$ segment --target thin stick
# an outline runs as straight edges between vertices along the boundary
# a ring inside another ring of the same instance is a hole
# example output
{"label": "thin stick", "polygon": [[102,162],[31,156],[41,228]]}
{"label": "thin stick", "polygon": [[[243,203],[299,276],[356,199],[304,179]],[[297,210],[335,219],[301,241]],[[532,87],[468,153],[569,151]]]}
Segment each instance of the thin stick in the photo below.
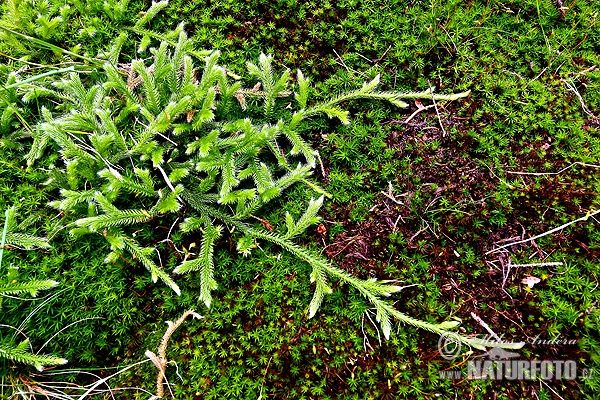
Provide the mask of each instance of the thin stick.
{"label": "thin stick", "polygon": [[48,304],[59,295],[63,292],[66,291],[66,287],[65,289],[62,289],[51,296],[47,296],[44,300],[44,301],[37,305],[37,307],[32,310],[25,319],[24,318],[19,326],[19,329],[23,329],[23,328],[32,317],[42,308],[46,305]]}
{"label": "thin stick", "polygon": [[364,330],[364,314],[361,319],[361,328],[363,335],[363,344],[364,352],[367,353],[367,349],[366,345],[368,340],[366,334]]}
{"label": "thin stick", "polygon": [[540,378],[537,379],[543,384],[559,398],[562,400],[566,400],[562,397],[554,390],[545,382]]}
{"label": "thin stick", "polygon": [[350,71],[350,70],[345,63],[341,57],[334,48],[333,51],[336,55],[340,61],[342,66],[344,66],[349,73]]}
{"label": "thin stick", "polygon": [[507,256],[503,254],[501,254],[498,259],[502,267],[503,276],[502,289],[504,290],[507,281],[510,275],[512,265],[510,260],[509,258],[508,263],[505,263],[505,258],[506,260]]}
{"label": "thin stick", "polygon": [[262,400],[264,384],[266,379],[266,377],[271,360],[272,362],[272,358],[271,356],[266,367],[265,371],[261,385],[260,393],[258,399],[258,400]]}
{"label": "thin stick", "polygon": [[178,144],[166,136],[160,133],[156,133],[163,138],[176,146],[178,145]]}
{"label": "thin stick", "polygon": [[545,67],[539,74],[530,81],[527,84],[527,86],[531,83],[539,78],[548,68],[549,67]]}
{"label": "thin stick", "polygon": [[382,55],[382,56],[377,59],[373,60],[372,61],[372,62],[379,63],[387,54],[392,47],[392,45],[389,45],[385,52]]}
{"label": "thin stick", "polygon": [[179,217],[177,217],[175,221],[170,228],[168,232],[166,240],[168,241],[170,240],[170,236],[172,231],[179,219]]}
{"label": "thin stick", "polygon": [[402,205],[405,204],[397,200],[394,196],[383,191],[379,192],[391,200],[395,203],[399,205]]}
{"label": "thin stick", "polygon": [[5,324],[0,324],[0,327],[3,327],[12,329],[16,332],[14,336],[13,334],[13,338],[16,338],[16,334],[18,333],[24,336],[27,341],[29,341],[29,345],[31,353],[33,353],[33,348],[28,336],[23,332],[21,328],[17,328],[13,326]]}
{"label": "thin stick", "polygon": [[[365,314],[375,328],[377,332],[378,340],[381,347],[381,337],[379,329],[377,325],[373,320],[370,315],[370,310],[368,310],[363,314]],[[371,347],[369,342],[369,347]],[[364,331],[363,332],[364,334]],[[368,340],[367,341],[368,343]]]}
{"label": "thin stick", "polygon": [[561,230],[571,225],[583,221],[587,221],[591,217],[600,213],[600,209],[593,212],[589,212],[584,216],[580,218],[560,226],[552,229],[546,232],[533,237],[504,245],[497,248],[489,251],[484,254],[488,255],[498,251],[507,247],[532,241],[536,240],[540,238]]}
{"label": "thin stick", "polygon": [[[395,232],[397,227],[397,225],[400,219],[402,219],[402,215],[400,214],[399,213],[398,217],[395,222],[393,228],[393,232]],[[391,260],[391,256],[390,254],[390,258]],[[404,220],[403,221],[404,223]],[[389,261],[388,262],[389,264]]]}
{"label": "thin stick", "polygon": [[363,73],[352,69],[347,66],[341,57],[334,48],[333,51],[339,59],[341,61],[339,62],[336,61],[336,63],[343,66],[348,72],[352,72],[362,76],[367,77],[367,75]]}
{"label": "thin stick", "polygon": [[[65,399],[72,400],[72,397],[67,395],[59,389],[69,389],[84,390],[86,386],[82,386],[75,383],[71,383],[62,381],[64,382],[52,382],[47,384],[44,382],[35,382],[34,386],[27,386],[33,392],[43,393],[40,391],[42,391],[55,396],[59,398],[56,394],[41,388],[45,386],[52,390],[59,391],[63,395]],[[104,382],[108,388],[104,390],[99,390],[95,393],[109,392],[112,399],[115,399],[114,395],[113,390],[121,390],[121,388],[116,389],[112,389],[108,383]],[[84,371],[73,371],[79,374],[92,376],[100,381],[101,377],[98,375],[90,372]],[[61,373],[59,373],[46,374],[49,375],[57,375]],[[58,386],[57,383],[63,384],[65,386]],[[144,389],[138,388],[134,388],[137,389],[142,390]]]}
{"label": "thin stick", "polygon": [[568,82],[564,79],[562,79],[562,80],[567,88],[569,90],[575,93],[581,105],[584,112],[588,115],[593,118],[597,118],[586,106],[582,97],[575,86],[569,82]]}
{"label": "thin stick", "polygon": [[435,107],[435,104],[434,104],[419,108],[409,116],[405,121],[401,121],[402,124],[406,124],[410,122],[417,114],[428,109]]}
{"label": "thin stick", "polygon": [[518,323],[509,317],[507,316],[505,312],[499,310],[492,305],[489,306],[496,311],[505,318],[514,324],[525,334],[527,334],[525,330],[523,328],[523,324],[521,319],[521,324]]}
{"label": "thin stick", "polygon": [[554,266],[559,266],[563,265],[563,262],[548,262],[544,263],[540,263],[524,264],[512,264],[509,266],[517,268],[522,267],[520,268],[527,267],[535,267]]}
{"label": "thin stick", "polygon": [[427,230],[425,229],[427,228],[423,228],[418,231],[410,238],[408,243],[411,244],[414,239],[421,233]]}
{"label": "thin stick", "polygon": [[319,161],[319,163],[323,178],[325,178],[326,177],[324,168],[323,164],[319,151],[317,151],[319,150],[315,151],[317,158]]}
{"label": "thin stick", "polygon": [[2,259],[4,250],[5,242],[7,231],[9,219],[9,209],[5,210],[5,223],[4,223],[2,235],[0,241],[0,267],[2,264]]}
{"label": "thin stick", "polygon": [[41,46],[51,50],[57,52],[69,55],[73,57],[79,58],[98,65],[104,63],[106,60],[96,58],[92,58],[80,55],[76,53],[63,49],[60,47],[36,38],[15,31],[2,26],[0,26],[0,29],[4,30],[14,35],[19,36]]}
{"label": "thin stick", "polygon": [[163,382],[165,378],[165,371],[167,363],[166,352],[168,343],[172,335],[175,331],[185,320],[189,315],[193,315],[196,319],[203,318],[193,310],[187,310],[180,318],[174,322],[168,321],[167,323],[169,326],[162,339],[158,349],[158,356],[148,350],[145,354],[152,361],[159,371],[157,377],[157,388],[156,397],[162,398],[164,394]]}
{"label": "thin stick", "polygon": [[520,74],[506,70],[501,71],[504,72],[508,73],[517,77],[521,80],[525,80],[524,79]]}
{"label": "thin stick", "polygon": [[451,41],[454,47],[456,52],[458,52],[458,50],[456,44],[452,38],[444,27],[445,26],[440,26],[446,34]]}
{"label": "thin stick", "polygon": [[499,342],[501,342],[502,341],[500,337],[489,327],[489,325],[473,312],[471,312],[471,315],[475,320],[477,322],[485,329],[486,329],[491,336]]}
{"label": "thin stick", "polygon": [[76,400],[83,400],[87,397],[94,391],[94,389],[107,381],[113,377],[114,377],[130,369],[139,365],[147,362],[151,360],[149,359],[145,359],[141,361],[133,364],[120,370],[114,374],[108,376],[98,381],[92,386]]}
{"label": "thin stick", "polygon": [[428,79],[428,83],[430,90],[431,96],[435,109],[438,119],[440,127],[443,133],[443,137],[447,136],[447,132],[446,132],[442,123],[441,117],[435,99],[433,92],[433,89],[429,80]]}
{"label": "thin stick", "polygon": [[369,62],[373,62],[373,60],[366,57],[359,53],[356,53],[356,54],[364,59]]}
{"label": "thin stick", "polygon": [[102,317],[90,317],[82,319],[73,322],[62,328],[46,341],[38,350],[35,354],[38,355],[41,351],[47,345],[57,336],[63,331],[76,324],[82,322],[89,320],[98,319],[102,319]]}
{"label": "thin stick", "polygon": [[72,66],[69,67],[56,70],[53,70],[48,72],[33,76],[24,80],[20,81],[17,82],[7,86],[3,86],[3,89],[6,90],[41,79],[47,76],[68,72],[74,71],[76,69]]}

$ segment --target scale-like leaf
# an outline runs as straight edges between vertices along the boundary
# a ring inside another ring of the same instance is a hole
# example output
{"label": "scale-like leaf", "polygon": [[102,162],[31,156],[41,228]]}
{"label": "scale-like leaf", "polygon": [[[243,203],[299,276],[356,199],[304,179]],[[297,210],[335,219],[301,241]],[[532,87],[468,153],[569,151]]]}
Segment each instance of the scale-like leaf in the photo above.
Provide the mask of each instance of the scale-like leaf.
{"label": "scale-like leaf", "polygon": [[302,233],[310,226],[315,224],[320,221],[320,217],[317,214],[324,200],[324,196],[322,196],[317,199],[311,199],[308,206],[306,210],[299,220],[294,224],[293,219],[289,213],[286,214],[286,223],[288,230],[284,238],[286,239],[290,239]]}
{"label": "scale-like leaf", "polygon": [[26,250],[31,250],[37,248],[51,248],[47,240],[47,239],[27,234],[12,232],[7,232],[6,235],[6,244],[12,245]]}
{"label": "scale-like leaf", "polygon": [[126,249],[138,259],[151,273],[153,282],[156,282],[159,278],[168,286],[176,292],[179,296],[181,293],[178,286],[163,269],[159,267],[150,259],[149,255],[153,253],[156,249],[152,248],[143,248],[136,242],[132,239],[126,237],[124,241]]}
{"label": "scale-like leaf", "polygon": [[262,194],[265,190],[274,186],[274,184],[270,169],[266,164],[261,162],[259,166],[254,171],[253,176],[258,188],[258,192]]}
{"label": "scale-like leaf", "polygon": [[208,134],[197,140],[189,144],[186,151],[187,155],[197,151],[201,157],[207,157],[212,147],[215,143],[219,134],[219,130],[213,130]]}
{"label": "scale-like leaf", "polygon": [[256,189],[245,189],[243,190],[238,190],[230,192],[223,196],[219,199],[219,203],[224,204],[228,204],[238,202],[242,202],[253,199],[256,195]]}
{"label": "scale-like leaf", "polygon": [[296,100],[299,104],[301,108],[305,108],[307,104],[309,87],[309,79],[305,78],[303,73],[298,69],[297,73],[298,91],[295,95]]}
{"label": "scale-like leaf", "polygon": [[326,294],[332,294],[332,289],[327,285],[323,282],[317,279],[315,292],[309,306],[309,318],[313,318],[316,314],[321,305],[323,299]]}
{"label": "scale-like leaf", "polygon": [[239,239],[236,246],[236,250],[245,257],[249,255],[253,249],[257,247],[256,241],[255,241],[253,237],[249,235],[245,235]]}
{"label": "scale-like leaf", "polygon": [[187,233],[197,230],[201,229],[204,225],[210,224],[210,223],[206,218],[198,217],[188,217],[181,223],[179,227],[182,232]]}
{"label": "scale-like leaf", "polygon": [[117,207],[112,204],[110,200],[101,193],[96,191],[95,196],[95,200],[96,202],[105,213],[117,213],[120,211]]}
{"label": "scale-like leaf", "polygon": [[43,371],[44,366],[61,365],[65,364],[69,361],[63,358],[50,355],[40,355],[29,353],[29,340],[27,339],[14,347],[6,344],[0,344],[0,357],[33,366],[40,371]]}
{"label": "scale-like leaf", "polygon": [[231,191],[239,182],[237,178],[237,173],[235,163],[233,157],[230,153],[228,157],[228,161],[223,165],[222,174],[222,182],[220,192],[220,198],[219,202],[221,203],[224,197],[231,192]]}
{"label": "scale-like leaf", "polygon": [[323,112],[330,118],[334,118],[335,117],[339,119],[343,124],[347,125],[350,123],[349,120],[349,112],[340,108],[333,106],[329,106],[327,107],[322,107],[321,110]]}
{"label": "scale-like leaf", "polygon": [[189,169],[185,168],[177,168],[172,170],[169,174],[169,179],[172,183],[176,183],[183,179],[185,177],[189,175]]}
{"label": "scale-like leaf", "polygon": [[[241,79],[217,64],[219,52],[196,52],[181,25],[171,33],[161,34],[140,28],[168,3],[164,1],[154,4],[132,31],[141,34],[140,51],[151,50],[142,60],[134,60],[129,64],[117,64],[125,35],[118,38],[103,69],[84,76],[76,72],[54,85],[56,90],[40,89],[40,93],[63,102],[60,108],[49,102],[41,110],[42,118],[33,131],[33,147],[27,157],[29,165],[43,155],[51,140],[60,150],[60,164],[52,174],[53,183],[63,189],[60,200],[51,203],[69,218],[77,219],[72,233],[100,232],[110,244],[113,251],[107,258],[114,259],[126,250],[150,271],[153,280],[161,279],[179,295],[178,285],[152,260],[156,248],[143,246],[120,232],[119,228],[134,230],[160,216],[160,225],[173,223],[184,206],[187,219],[178,228],[183,233],[202,230],[202,241],[197,259],[186,260],[175,269],[176,274],[199,270],[201,281],[200,299],[210,307],[211,291],[215,289],[213,251],[223,228],[213,224],[218,220],[236,234],[238,251],[247,256],[260,240],[268,241],[311,265],[315,291],[309,307],[309,317],[315,316],[325,296],[332,291],[327,282],[333,278],[356,288],[375,308],[384,336],[390,336],[393,319],[438,333],[455,327],[455,321],[433,324],[414,319],[397,311],[391,301],[382,300],[403,289],[392,281],[362,280],[332,265],[316,251],[294,244],[293,239],[319,221],[318,212],[324,198],[312,199],[297,222],[289,213],[285,215],[286,233],[280,233],[259,217],[265,228],[257,228],[250,216],[293,184],[303,181],[313,187],[306,179],[316,164],[316,151],[301,135],[310,128],[309,118],[328,116],[348,125],[350,116],[345,103],[358,99],[383,100],[402,107],[408,105],[403,100],[416,98],[451,100],[464,95],[435,95],[432,90],[412,93],[378,92],[379,75],[358,88],[313,105],[308,104],[309,80],[298,70],[295,101],[285,100],[293,110],[279,113],[280,120],[273,118],[277,98],[292,95],[287,91],[290,71],[276,74],[272,65],[273,57],[261,53],[257,64],[247,63],[248,71],[260,82],[252,89],[243,89]],[[15,106],[0,113],[0,129],[9,129],[18,110]],[[252,119],[236,116],[255,106],[253,97],[264,100],[264,114],[256,118],[256,109],[251,110]],[[191,56],[203,57],[206,65],[202,74],[195,68]],[[35,91],[32,81],[15,81],[14,83]],[[119,210],[119,204],[128,204],[135,209]],[[298,163],[297,154],[305,157],[308,164]],[[52,19],[44,17],[47,28],[53,24]],[[231,109],[236,98],[242,107]],[[237,81],[230,85],[229,76]]]}
{"label": "scale-like leaf", "polygon": [[275,198],[281,195],[282,191],[277,187],[272,187],[265,190],[260,194],[260,198],[261,202],[266,203]]}
{"label": "scale-like leaf", "polygon": [[152,216],[147,210],[139,209],[135,209],[131,210],[120,210],[112,212],[109,214],[102,214],[97,216],[78,219],[75,224],[80,227],[84,227],[97,232],[107,228],[122,226],[133,225],[151,220]]}
{"label": "scale-like leaf", "polygon": [[152,2],[151,6],[136,23],[133,28],[140,28],[150,22],[155,15],[163,9],[168,6],[168,0],[162,0],[164,1]]}
{"label": "scale-like leaf", "polygon": [[208,225],[205,227],[199,257],[193,260],[185,261],[176,268],[173,272],[181,274],[199,270],[201,285],[200,300],[204,302],[210,308],[212,298],[211,291],[217,288],[217,283],[214,277],[214,270],[213,255],[215,242],[221,235],[223,228],[219,226]]}
{"label": "scale-like leaf", "polygon": [[152,213],[164,214],[177,212],[182,206],[178,199],[179,196],[183,190],[183,186],[179,185],[175,187],[175,191],[169,191],[164,195],[165,190],[159,190],[159,199],[156,205],[152,208]]}
{"label": "scale-like leaf", "polygon": [[0,294],[15,295],[23,294],[28,293],[33,297],[37,296],[38,292],[41,290],[47,290],[57,286],[58,282],[51,280],[34,280],[32,281],[20,282],[4,284],[0,284]]}

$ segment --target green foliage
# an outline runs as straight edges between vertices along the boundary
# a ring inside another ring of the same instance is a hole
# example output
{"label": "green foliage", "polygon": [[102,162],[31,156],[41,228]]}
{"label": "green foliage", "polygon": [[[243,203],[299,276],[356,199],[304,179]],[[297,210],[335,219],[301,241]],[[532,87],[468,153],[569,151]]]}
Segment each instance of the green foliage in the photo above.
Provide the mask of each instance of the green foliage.
{"label": "green foliage", "polygon": [[[0,268],[2,265],[2,259],[7,245],[18,246],[25,249],[42,248],[48,248],[49,246],[46,239],[27,234],[17,233],[13,231],[22,229],[27,226],[27,221],[17,226],[16,219],[16,210],[12,208],[5,211],[5,221],[2,230],[2,234],[0,242]],[[66,359],[54,356],[33,354],[30,350],[30,346],[29,339],[26,339],[17,344],[0,337],[0,357],[10,360],[31,365],[42,371],[44,366],[58,365],[67,363]],[[28,292],[32,297],[36,297],[39,291],[49,289],[54,287],[59,283],[51,280],[29,280],[19,283],[17,269],[11,267],[4,282],[0,282],[0,296],[13,295],[20,295]],[[2,297],[0,297],[0,309],[2,309]]]}
{"label": "green foliage", "polygon": [[[375,306],[386,338],[391,334],[391,317],[440,333],[446,331],[445,326],[419,322],[396,311],[379,296],[388,296],[401,289],[387,281],[360,280],[334,266],[314,252],[290,241],[319,220],[316,215],[324,199],[311,200],[303,216],[296,223],[288,214],[286,221],[288,231],[285,235],[249,226],[246,220],[293,184],[306,179],[315,163],[315,152],[301,137],[303,121],[323,114],[349,124],[348,113],[341,104],[357,99],[386,100],[396,106],[407,107],[401,99],[426,98],[449,100],[467,96],[468,92],[447,96],[434,94],[430,91],[417,93],[379,92],[379,76],[359,88],[312,105],[308,104],[309,83],[300,72],[296,100],[303,107],[276,120],[272,117],[277,98],[290,95],[288,70],[277,77],[272,66],[272,57],[261,54],[258,65],[247,63],[248,72],[260,81],[250,90],[241,88],[238,82],[231,84],[225,69],[217,64],[218,51],[207,55],[201,76],[196,75],[190,51],[193,46],[180,26],[177,41],[173,47],[166,40],[149,49],[151,57],[115,66],[122,41],[118,41],[109,53],[96,81],[88,83],[76,72],[50,84],[33,83],[19,86],[27,98],[39,93],[63,101],[59,109],[41,108],[42,121],[35,126],[33,145],[27,157],[29,167],[54,141],[66,163],[50,172],[49,184],[61,189],[62,199],[50,203],[67,216],[65,227],[75,226],[71,234],[101,233],[109,242],[113,251],[106,261],[113,261],[125,252],[141,262],[151,272],[153,281],[160,279],[179,294],[179,286],[152,260],[155,246],[144,246],[135,238],[132,230],[157,218],[171,220],[176,216],[186,218],[183,229],[203,231],[199,257],[184,262],[174,270],[178,273],[200,271],[201,285],[200,298],[208,307],[211,303],[211,291],[218,287],[213,272],[213,251],[223,229],[217,220],[244,234],[238,240],[238,250],[247,256],[258,239],[275,243],[312,266],[311,280],[316,283],[316,292],[310,305],[309,316],[314,316],[325,294],[331,293],[326,276],[339,278],[356,288]],[[263,117],[240,118],[228,108],[236,99],[242,112],[246,110],[247,98],[263,100]],[[156,3],[147,15],[151,15],[166,4]],[[287,159],[284,138],[293,144]],[[139,208],[123,209],[120,205],[139,204]],[[269,156],[278,160],[276,165],[265,162]],[[302,156],[294,168],[291,160],[298,155]],[[466,342],[481,347],[476,341],[463,338]],[[148,22],[144,18],[134,29]],[[183,207],[188,212],[178,214]]]}
{"label": "green foliage", "polygon": [[[242,222],[247,225],[256,221],[285,237],[317,197],[306,184],[280,189],[271,186],[290,170],[274,164],[281,158],[293,169],[299,160],[312,170],[303,153],[318,147],[323,163],[314,170],[332,199],[324,201],[318,233],[290,237],[290,241],[315,242],[344,270],[365,278],[376,277],[419,286],[403,291],[398,309],[431,322],[457,316],[469,322],[473,311],[503,337],[520,340],[529,337],[577,339],[576,346],[527,346],[521,355],[529,359],[576,359],[580,368],[599,370],[597,292],[598,226],[592,220],[513,251],[511,263],[562,261],[562,266],[514,268],[506,276],[495,257],[483,255],[496,241],[524,234],[532,236],[598,209],[598,169],[578,166],[557,175],[519,176],[505,171],[556,172],[576,161],[597,165],[600,153],[597,124],[599,97],[597,2],[576,2],[563,8],[551,1],[497,2],[417,2],[255,0],[171,1],[150,27],[122,28],[148,2],[97,0],[68,2],[73,14],[54,27],[44,46],[37,31],[1,23],[28,38],[2,30],[11,42],[0,42],[2,91],[0,147],[0,201],[3,209],[18,204],[21,215],[39,215],[34,233],[45,229],[57,245],[44,252],[8,252],[6,262],[19,266],[19,276],[51,276],[67,289],[33,320],[36,338],[45,338],[72,321],[94,318],[65,330],[50,343],[48,350],[91,367],[133,363],[144,356],[138,349],[156,348],[163,321],[197,305],[197,294],[211,299],[210,316],[173,338],[172,359],[178,363],[183,381],[173,373],[170,380],[176,398],[417,398],[466,396],[520,398],[526,389],[543,398],[594,398],[600,389],[598,374],[568,386],[559,380],[542,382],[456,381],[441,379],[438,371],[464,367],[463,361],[443,362],[432,352],[438,337],[409,327],[397,331],[384,344],[368,343],[380,333],[372,307],[358,290],[325,273],[320,317],[307,321],[306,307],[312,294],[305,262],[266,240],[250,235],[217,216],[207,218],[187,204],[196,199],[202,207],[220,198],[223,167],[203,172],[208,178],[196,191],[208,196],[190,200],[177,190],[200,172],[184,167],[153,167],[159,152],[144,161],[132,155],[128,172],[115,168],[122,180],[107,167],[94,186],[79,187],[64,178],[66,168],[53,139],[29,170],[21,169],[22,153],[43,105],[56,116],[70,108],[55,109],[64,91],[45,83],[26,93],[21,88],[30,77],[50,82],[58,76],[35,78],[50,68],[21,62],[54,63],[62,57],[80,60],[57,46],[88,58],[88,66],[106,59],[116,67],[104,72],[124,79],[99,79],[120,89],[105,88],[112,101],[132,100],[116,115],[99,106],[95,115],[108,130],[121,129],[137,116],[136,129],[148,124],[134,106],[147,89],[139,82],[132,92],[127,91],[128,64],[161,40],[176,47],[180,31],[162,33],[184,20],[198,47],[220,49],[219,64],[227,64],[228,89],[215,91],[214,110],[195,106],[202,135],[188,135],[195,144],[188,157],[206,157],[215,150],[214,141],[241,133],[203,126],[231,118],[251,120],[254,127],[290,119],[295,111],[326,103],[334,93],[349,93],[380,74],[383,90],[473,90],[471,97],[453,104],[438,104],[440,120],[432,108],[418,113],[409,125],[400,123],[406,116],[375,101],[345,104],[329,113],[336,119],[352,116],[350,126],[315,117],[299,122],[298,130],[278,139],[279,149],[262,148],[254,178],[240,170],[234,178],[241,182],[217,206],[226,216],[236,212],[236,204],[262,195],[268,203]],[[236,77],[251,59],[260,71],[260,53],[274,54],[273,64],[290,66],[290,85],[272,103],[271,116],[265,116],[264,85],[254,86],[256,76]],[[152,218],[69,239],[61,233],[90,231],[73,222],[107,213],[101,205],[104,184],[120,192],[116,199],[105,196],[119,211],[146,210]],[[171,278],[183,289],[179,297],[161,283],[154,286],[139,257],[126,249],[124,237],[136,239],[138,252],[166,273],[184,265],[193,269]],[[4,297],[2,321],[15,326],[35,307]],[[152,386],[156,371],[149,365],[133,369],[127,386]],[[98,71],[76,65],[86,89],[98,80]],[[52,177],[61,194],[39,184],[49,166],[58,165]],[[56,212],[39,209],[50,199],[56,208],[72,210],[59,225]],[[207,52],[186,49],[194,65],[203,65]],[[529,273],[543,280],[530,290],[518,282]],[[85,133],[71,132],[81,145],[89,140]],[[34,14],[9,19],[36,23]],[[101,51],[109,41],[122,52]],[[236,257],[229,252],[235,248],[253,257]],[[48,21],[60,15],[39,8]],[[139,41],[120,34],[125,30],[139,34]],[[27,12],[35,2],[23,2],[18,11]],[[213,264],[195,261],[206,258],[212,248]],[[101,264],[112,245],[111,263]],[[160,132],[174,141],[169,129]],[[217,286],[200,284],[213,279]],[[67,2],[49,1],[51,7]],[[299,70],[311,72],[309,80]]]}
{"label": "green foliage", "polygon": [[[27,227],[27,220],[20,224],[16,223],[16,209],[13,207],[5,211],[5,221],[3,225],[0,246],[0,266],[2,265],[2,261],[4,250],[8,247],[15,247],[30,250],[37,248],[50,248],[47,239],[17,232]],[[35,297],[39,291],[51,288],[59,284],[54,281],[48,281],[36,280],[25,282],[18,282],[10,272],[8,278],[5,283],[0,284],[0,294],[7,294],[16,295],[24,293],[29,293]]]}
{"label": "green foliage", "polygon": [[30,347],[29,340],[27,339],[14,346],[3,344],[0,345],[0,357],[26,364],[32,365],[42,372],[44,366],[60,365],[64,364],[68,361],[57,356],[32,354],[30,351]]}
{"label": "green foliage", "polygon": [[142,2],[125,0],[82,1],[48,0],[37,1],[33,0],[9,0],[0,5],[2,13],[0,20],[0,50],[9,53],[11,57],[34,64],[60,60],[57,56],[66,54],[70,58],[89,58],[96,55],[98,48],[111,41],[120,26],[130,21],[143,6]]}

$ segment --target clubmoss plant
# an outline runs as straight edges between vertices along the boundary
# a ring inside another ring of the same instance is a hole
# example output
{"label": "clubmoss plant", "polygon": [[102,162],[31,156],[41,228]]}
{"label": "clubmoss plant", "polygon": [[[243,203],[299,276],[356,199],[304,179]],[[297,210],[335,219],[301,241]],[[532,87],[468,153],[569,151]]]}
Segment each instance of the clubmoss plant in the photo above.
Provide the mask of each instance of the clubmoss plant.
{"label": "clubmoss plant", "polygon": [[[4,250],[13,247],[29,250],[37,248],[48,248],[49,244],[46,239],[18,232],[25,227],[27,220],[19,226],[16,222],[16,211],[14,207],[5,211],[5,221],[2,230],[2,236],[0,242],[0,266],[1,268]],[[0,336],[0,358],[5,358],[10,360],[35,366],[40,371],[46,366],[59,365],[67,363],[66,359],[50,355],[43,355],[35,354],[31,351],[29,338],[15,344],[12,338],[7,340]],[[51,280],[27,280],[19,283],[17,270],[9,266],[9,271],[4,282],[0,282],[0,296],[14,296],[28,293],[33,297],[37,296],[38,292],[55,287],[59,283]],[[0,297],[0,310],[2,307],[2,297]],[[2,324],[3,327],[10,327]]]}
{"label": "clubmoss plant", "polygon": [[[295,87],[290,88],[291,71],[275,74],[271,57],[261,53],[258,64],[246,63],[250,77],[259,81],[250,89],[244,88],[240,80],[217,63],[219,51],[198,53],[181,25],[174,31],[165,35],[144,30],[143,25],[167,2],[156,3],[133,29],[144,34],[137,52],[151,55],[125,63],[119,62],[121,48],[127,39],[126,35],[119,36],[110,50],[103,55],[106,60],[91,78],[76,71],[61,80],[20,85],[24,102],[52,98],[59,106],[44,106],[33,134],[34,142],[26,158],[29,167],[56,144],[64,162],[49,172],[48,183],[60,189],[60,199],[49,204],[65,215],[65,226],[73,235],[100,234],[110,243],[112,251],[105,259],[110,262],[122,257],[137,260],[149,270],[154,281],[161,280],[179,295],[181,290],[174,279],[154,261],[155,245],[137,240],[135,232],[140,227],[160,221],[184,233],[201,232],[197,254],[188,253],[173,273],[180,274],[198,272],[200,276],[200,300],[210,307],[212,291],[217,288],[213,257],[215,245],[227,232],[234,233],[238,252],[248,256],[260,241],[272,242],[312,266],[310,277],[317,287],[309,307],[309,317],[315,316],[325,295],[332,292],[328,278],[338,279],[354,287],[374,306],[385,337],[389,337],[394,319],[440,334],[450,334],[476,348],[485,347],[485,342],[457,335],[447,331],[459,325],[457,321],[434,324],[412,318],[398,311],[385,298],[403,289],[392,281],[362,280],[335,266],[316,252],[295,243],[294,239],[319,220],[317,214],[323,202],[323,196],[311,200],[298,221],[287,213],[284,230],[276,230],[268,224],[259,228],[249,224],[261,209],[295,183],[306,182],[315,164],[315,150],[302,137],[303,131],[310,128],[311,119],[324,115],[349,124],[349,112],[341,106],[357,99],[382,100],[399,107],[407,107],[406,99],[454,100],[466,96],[469,92],[447,95],[433,94],[431,90],[405,93],[377,90],[379,76],[355,89],[314,104],[309,103],[310,83],[301,71],[297,71]],[[205,59],[202,73],[194,65],[194,55]],[[283,107],[280,100],[293,94],[295,102]],[[150,47],[156,37],[160,40],[156,47]]]}
{"label": "clubmoss plant", "polygon": [[[145,6],[140,1],[118,0],[94,1],[38,0],[9,0],[0,4],[0,52],[9,53],[9,58],[27,63],[33,66],[56,61],[60,62],[62,55],[68,52],[72,58],[93,56],[99,47],[103,47],[128,20]],[[31,39],[23,40],[23,35],[43,41],[46,45]]]}

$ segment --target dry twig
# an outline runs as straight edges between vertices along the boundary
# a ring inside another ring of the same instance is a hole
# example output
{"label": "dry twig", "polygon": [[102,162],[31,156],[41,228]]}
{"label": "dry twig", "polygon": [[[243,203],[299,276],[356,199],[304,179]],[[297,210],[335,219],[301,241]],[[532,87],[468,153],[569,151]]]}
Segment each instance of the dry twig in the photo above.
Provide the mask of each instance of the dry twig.
{"label": "dry twig", "polygon": [[575,162],[557,172],[553,172],[541,173],[534,172],[530,173],[526,172],[510,171],[506,171],[506,173],[514,174],[519,175],[530,175],[535,176],[552,175],[556,175],[560,174],[576,165],[580,165],[582,166],[596,168],[600,168],[600,165],[590,164],[579,162]]}
{"label": "dry twig", "polygon": [[406,124],[410,122],[417,114],[428,109],[435,107],[435,104],[433,104],[426,106],[422,106],[422,104],[415,102],[415,103],[418,107],[418,109],[411,114],[406,120],[401,122],[401,123]]}
{"label": "dry twig", "polygon": [[507,244],[491,250],[485,253],[485,255],[489,255],[507,247],[508,247],[536,240],[540,238],[561,230],[571,225],[581,221],[586,221],[590,218],[600,213],[600,209],[593,212],[589,212],[584,216],[573,221],[567,223],[543,233],[533,237],[525,239],[515,242]]}
{"label": "dry twig", "polygon": [[473,312],[471,312],[471,315],[475,321],[479,323],[485,330],[487,330],[490,335],[499,342],[501,342],[502,341],[500,337],[491,329],[487,323],[483,321],[480,317]]}
{"label": "dry twig", "polygon": [[203,318],[193,310],[188,310],[177,320],[175,322],[167,321],[168,327],[164,334],[158,349],[158,356],[149,350],[144,353],[154,364],[158,369],[156,394],[153,398],[162,398],[164,394],[163,382],[165,378],[165,370],[168,362],[166,356],[166,349],[171,336],[190,314],[191,315],[198,319]]}
{"label": "dry twig", "polygon": [[442,123],[442,121],[433,92],[434,90],[429,81],[428,79],[428,81],[430,92],[432,97],[432,101],[437,115],[440,127],[443,133],[443,137],[447,136],[447,133]]}

